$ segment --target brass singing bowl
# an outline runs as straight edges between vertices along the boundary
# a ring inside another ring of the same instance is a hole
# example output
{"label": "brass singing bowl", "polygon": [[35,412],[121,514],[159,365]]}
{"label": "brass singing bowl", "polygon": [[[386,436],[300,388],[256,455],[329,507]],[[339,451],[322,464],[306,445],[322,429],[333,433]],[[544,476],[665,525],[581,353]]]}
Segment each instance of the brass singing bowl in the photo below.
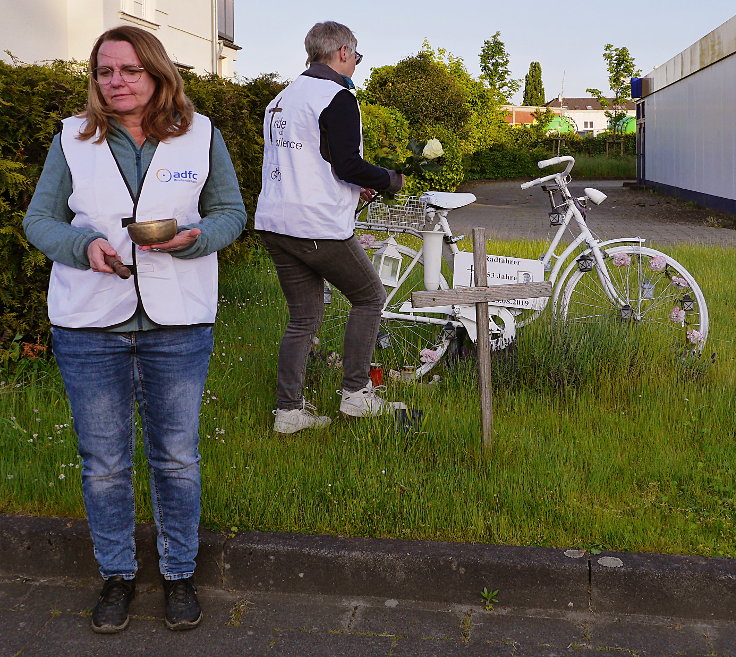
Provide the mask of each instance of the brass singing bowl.
{"label": "brass singing bowl", "polygon": [[127,227],[128,232],[132,241],[138,245],[142,246],[166,242],[174,238],[177,233],[177,222],[176,218],[169,218],[165,219],[130,223]]}

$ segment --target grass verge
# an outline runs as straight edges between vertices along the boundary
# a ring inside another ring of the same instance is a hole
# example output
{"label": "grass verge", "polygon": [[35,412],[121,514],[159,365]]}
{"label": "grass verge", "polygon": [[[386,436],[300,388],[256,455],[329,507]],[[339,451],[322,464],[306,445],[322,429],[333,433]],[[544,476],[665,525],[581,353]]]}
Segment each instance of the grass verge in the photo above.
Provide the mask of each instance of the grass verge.
{"label": "grass verge", "polygon": [[[260,530],[440,540],[736,556],[736,456],[733,395],[736,322],[729,321],[736,285],[729,273],[736,265],[736,251],[683,245],[668,251],[689,268],[702,285],[713,318],[706,356],[689,363],[664,352],[652,353],[636,334],[616,329],[576,331],[562,330],[545,316],[521,331],[515,351],[494,358],[494,449],[488,457],[481,455],[477,385],[473,360],[437,366],[441,379],[437,385],[392,384],[386,394],[425,412],[420,432],[398,432],[391,417],[350,422],[337,418],[340,372],[322,363],[309,364],[307,398],[336,420],[326,429],[283,438],[271,433],[277,350],[286,311],[270,261],[256,250],[247,262],[223,270],[221,310],[202,417],[203,525],[216,530]],[[78,461],[68,405],[55,366],[39,361],[22,361],[12,374],[0,373],[0,512],[83,517]],[[151,521],[147,474],[141,445],[137,445],[135,481],[139,520]],[[535,258],[544,248],[538,242],[489,243],[488,252]]]}

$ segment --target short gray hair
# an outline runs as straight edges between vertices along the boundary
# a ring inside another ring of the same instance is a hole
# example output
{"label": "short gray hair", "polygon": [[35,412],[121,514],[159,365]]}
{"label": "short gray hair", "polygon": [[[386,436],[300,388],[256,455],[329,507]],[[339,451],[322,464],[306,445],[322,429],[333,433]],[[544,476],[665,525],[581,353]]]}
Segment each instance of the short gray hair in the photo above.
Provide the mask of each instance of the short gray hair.
{"label": "short gray hair", "polygon": [[313,62],[327,62],[337,50],[346,44],[353,52],[357,47],[357,39],[351,30],[346,26],[333,21],[328,21],[315,24],[305,36],[305,47],[307,54],[307,66]]}

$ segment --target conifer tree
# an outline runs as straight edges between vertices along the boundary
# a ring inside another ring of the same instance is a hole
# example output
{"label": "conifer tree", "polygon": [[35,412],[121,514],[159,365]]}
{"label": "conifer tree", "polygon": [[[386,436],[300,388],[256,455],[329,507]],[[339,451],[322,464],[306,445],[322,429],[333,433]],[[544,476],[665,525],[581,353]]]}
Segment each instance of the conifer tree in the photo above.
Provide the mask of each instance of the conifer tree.
{"label": "conifer tree", "polygon": [[525,77],[525,82],[522,105],[529,106],[542,107],[545,103],[545,95],[542,81],[541,70],[541,66],[539,62],[530,62],[529,71]]}

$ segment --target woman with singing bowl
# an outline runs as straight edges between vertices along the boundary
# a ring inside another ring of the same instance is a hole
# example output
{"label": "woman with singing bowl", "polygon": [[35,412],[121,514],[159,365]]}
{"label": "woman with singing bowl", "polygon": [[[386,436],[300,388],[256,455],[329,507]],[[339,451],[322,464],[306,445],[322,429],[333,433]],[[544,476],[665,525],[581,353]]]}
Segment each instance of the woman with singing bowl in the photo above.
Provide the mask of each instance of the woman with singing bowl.
{"label": "woman with singing bowl", "polygon": [[200,405],[213,344],[213,326],[217,308],[217,251],[234,241],[244,228],[246,218],[235,172],[221,135],[184,94],[182,78],[158,39],[149,32],[128,25],[108,30],[97,39],[90,56],[90,78],[86,112],[63,120],[61,133],[55,136],[23,225],[29,240],[53,261],[48,297],[53,349],[69,396],[82,464],[82,489],[95,555],[105,584],[91,615],[93,631],[115,633],[128,626],[128,607],[135,594],[136,562],[134,532],[133,456],[136,438],[135,407],[139,414],[150,477],[152,507],[158,533],[157,544],[166,602],[166,625],[172,630],[195,628],[202,616],[192,579],[198,547],[200,488],[198,433]]}

